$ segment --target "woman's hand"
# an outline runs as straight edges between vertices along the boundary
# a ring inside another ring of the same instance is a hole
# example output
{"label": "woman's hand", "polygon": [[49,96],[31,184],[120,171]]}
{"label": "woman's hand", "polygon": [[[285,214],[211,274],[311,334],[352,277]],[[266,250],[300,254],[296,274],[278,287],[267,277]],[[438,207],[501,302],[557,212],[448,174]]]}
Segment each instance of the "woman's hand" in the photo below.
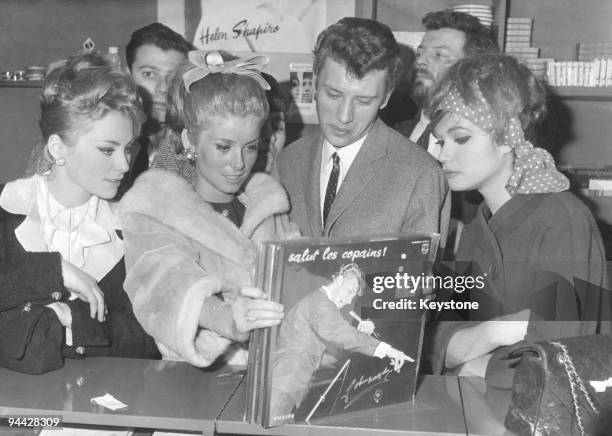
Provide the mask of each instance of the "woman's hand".
{"label": "woman's hand", "polygon": [[501,346],[511,345],[524,339],[527,330],[530,313],[528,308],[519,312],[494,318],[466,328],[461,329],[455,332],[448,343],[445,359],[445,368],[454,368],[465,363],[488,354]]}
{"label": "woman's hand", "polygon": [[495,347],[511,345],[523,340],[527,332],[528,323],[530,316],[530,312],[528,308],[518,312],[494,318],[486,322],[486,337]]}
{"label": "woman's hand", "polygon": [[241,341],[246,341],[249,337],[250,331],[254,329],[274,326],[279,324],[284,316],[284,309],[282,305],[265,299],[265,294],[260,289],[252,287],[243,287],[240,291],[239,295],[229,302],[232,309],[234,335],[236,340]]}
{"label": "woman's hand", "polygon": [[62,259],[62,271],[64,286],[69,290],[76,294],[78,298],[90,304],[90,315],[92,319],[97,318],[102,323],[105,319],[105,309],[104,296],[95,279],[87,273],[70,263]]}

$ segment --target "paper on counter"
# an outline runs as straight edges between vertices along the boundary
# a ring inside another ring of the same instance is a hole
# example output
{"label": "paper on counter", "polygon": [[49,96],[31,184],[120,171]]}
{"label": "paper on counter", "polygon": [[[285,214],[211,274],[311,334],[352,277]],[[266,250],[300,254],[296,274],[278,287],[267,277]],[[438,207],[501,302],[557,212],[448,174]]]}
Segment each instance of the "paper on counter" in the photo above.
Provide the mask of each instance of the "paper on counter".
{"label": "paper on counter", "polygon": [[127,407],[127,405],[118,400],[108,393],[103,396],[92,398],[90,401],[93,403],[100,405],[111,410],[115,410]]}
{"label": "paper on counter", "polygon": [[596,393],[598,393],[605,392],[608,387],[612,387],[612,377],[608,378],[610,379],[599,381],[589,381],[590,385],[592,386]]}

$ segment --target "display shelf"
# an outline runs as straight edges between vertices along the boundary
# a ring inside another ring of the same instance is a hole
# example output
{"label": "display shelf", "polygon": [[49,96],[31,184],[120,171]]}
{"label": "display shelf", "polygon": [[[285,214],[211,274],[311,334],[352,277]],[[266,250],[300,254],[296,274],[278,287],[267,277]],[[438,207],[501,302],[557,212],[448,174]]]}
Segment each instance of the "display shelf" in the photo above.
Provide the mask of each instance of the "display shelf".
{"label": "display shelf", "polygon": [[25,88],[37,88],[41,87],[42,83],[42,81],[25,81],[27,80],[20,81],[4,80],[0,80],[0,87],[4,87]]}
{"label": "display shelf", "polygon": [[612,101],[612,86],[608,87],[587,87],[565,86],[551,86],[550,88],[554,94],[566,100],[575,100],[598,101]]}
{"label": "display shelf", "polygon": [[506,19],[508,8],[508,0],[479,0],[475,1],[461,0],[367,0],[358,0],[356,4],[356,12],[357,16],[376,19],[386,24],[394,31],[424,31],[422,19],[429,12],[442,10],[463,4],[474,3],[481,5],[488,5],[492,7],[494,14],[492,29],[500,47],[503,47]]}

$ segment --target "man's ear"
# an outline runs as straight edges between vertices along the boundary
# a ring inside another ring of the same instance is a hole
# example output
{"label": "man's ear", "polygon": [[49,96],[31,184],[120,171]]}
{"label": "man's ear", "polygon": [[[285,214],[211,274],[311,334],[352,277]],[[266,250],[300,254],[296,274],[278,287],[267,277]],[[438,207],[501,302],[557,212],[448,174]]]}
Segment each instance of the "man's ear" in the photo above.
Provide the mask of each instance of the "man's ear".
{"label": "man's ear", "polygon": [[66,154],[66,150],[67,146],[60,137],[56,134],[49,135],[49,137],[46,145],[52,158],[56,160],[60,158],[64,158]]}
{"label": "man's ear", "polygon": [[379,110],[381,110],[385,108],[389,101],[390,97],[393,92],[393,88],[391,91],[387,92],[385,98],[383,102],[379,108]]}

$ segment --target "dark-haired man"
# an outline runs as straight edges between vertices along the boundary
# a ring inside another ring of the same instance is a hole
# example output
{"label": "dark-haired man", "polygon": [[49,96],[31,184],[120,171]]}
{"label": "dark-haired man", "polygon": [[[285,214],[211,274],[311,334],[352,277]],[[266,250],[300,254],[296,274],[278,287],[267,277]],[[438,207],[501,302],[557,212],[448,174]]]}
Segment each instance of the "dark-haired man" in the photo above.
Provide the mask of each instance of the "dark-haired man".
{"label": "dark-haired man", "polygon": [[385,106],[399,78],[401,67],[399,47],[391,31],[386,25],[369,19],[345,17],[325,30],[318,36],[314,51],[315,97],[320,130],[314,134],[303,137],[279,153],[276,167],[281,181],[289,195],[291,206],[290,218],[298,224],[304,236],[352,236],[391,233],[399,234],[413,231],[446,232],[448,212],[446,202],[448,189],[440,166],[423,150],[378,119],[378,111]]}
{"label": "dark-haired man", "polygon": [[126,48],[126,60],[131,75],[141,91],[147,120],[144,125],[138,143],[140,147],[136,147],[133,152],[128,179],[122,187],[122,191],[126,190],[137,176],[147,169],[152,161],[157,151],[159,138],[165,122],[167,85],[169,79],[175,71],[187,58],[187,54],[194,47],[180,35],[161,23],[153,23],[134,31]]}
{"label": "dark-haired man", "polygon": [[411,95],[419,110],[418,116],[397,125],[396,129],[413,141],[428,149],[431,154],[437,155],[438,147],[435,142],[426,131],[430,121],[428,110],[429,98],[432,91],[451,65],[462,58],[483,53],[499,52],[498,46],[489,29],[482,24],[479,19],[469,14],[447,10],[427,13],[422,21],[426,32],[416,52],[416,58],[413,65],[413,73]]}

